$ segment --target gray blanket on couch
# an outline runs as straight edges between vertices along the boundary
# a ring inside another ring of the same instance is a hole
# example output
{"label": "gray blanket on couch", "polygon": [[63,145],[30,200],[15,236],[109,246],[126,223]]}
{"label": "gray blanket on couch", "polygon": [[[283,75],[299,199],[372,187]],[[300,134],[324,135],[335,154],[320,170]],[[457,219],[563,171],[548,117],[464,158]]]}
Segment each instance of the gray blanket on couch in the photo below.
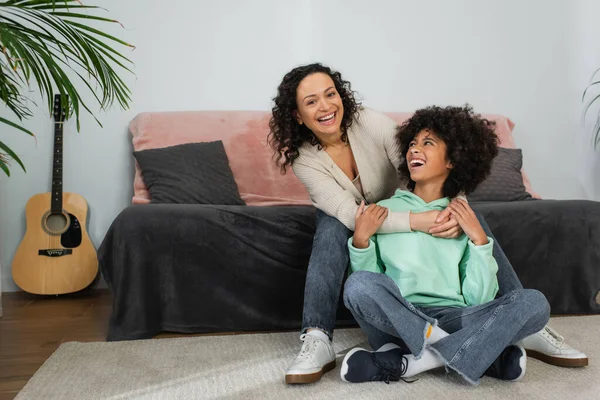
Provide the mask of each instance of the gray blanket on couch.
{"label": "gray blanket on couch", "polygon": [[[108,340],[148,338],[164,330],[187,333],[280,330],[298,329],[301,325],[304,282],[314,231],[314,207],[269,207],[190,205],[149,205],[128,206],[113,222],[99,250],[101,271],[114,295]],[[473,203],[473,208],[482,213],[511,261],[524,286],[541,290],[548,297],[553,313],[599,313],[600,305],[594,300],[600,288],[600,203],[584,201],[561,201],[542,200],[507,203]],[[340,302],[337,326],[355,324],[350,314]]]}

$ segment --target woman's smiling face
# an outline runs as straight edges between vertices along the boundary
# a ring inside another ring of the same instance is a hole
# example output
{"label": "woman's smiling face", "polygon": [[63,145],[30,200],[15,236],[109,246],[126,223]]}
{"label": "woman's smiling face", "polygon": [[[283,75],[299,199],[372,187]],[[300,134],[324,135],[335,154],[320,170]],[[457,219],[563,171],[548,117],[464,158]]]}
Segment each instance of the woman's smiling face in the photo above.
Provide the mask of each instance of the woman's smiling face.
{"label": "woman's smiling face", "polygon": [[296,102],[297,106],[296,115],[297,122],[303,124],[309,129],[322,141],[330,141],[333,136],[341,135],[341,124],[344,112],[343,102],[339,94],[331,77],[324,73],[314,73],[304,78],[300,83],[296,91]]}

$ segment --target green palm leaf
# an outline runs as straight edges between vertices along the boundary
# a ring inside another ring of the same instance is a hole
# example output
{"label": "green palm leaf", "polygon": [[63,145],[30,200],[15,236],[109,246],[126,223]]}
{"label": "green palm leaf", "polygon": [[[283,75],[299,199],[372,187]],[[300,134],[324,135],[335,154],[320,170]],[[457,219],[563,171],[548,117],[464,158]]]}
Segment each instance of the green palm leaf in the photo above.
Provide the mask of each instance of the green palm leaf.
{"label": "green palm leaf", "polygon": [[[582,101],[585,102],[582,114],[582,124],[585,124],[585,118],[587,114],[590,110],[592,106],[598,106],[598,103],[600,103],[600,94],[597,93],[591,96],[591,99],[586,101],[585,98],[588,90],[596,85],[600,82],[591,82],[585,90],[583,96]],[[592,144],[595,150],[600,143],[600,108],[595,109],[595,117],[596,121],[592,130]]]}
{"label": "green palm leaf", "polygon": [[[120,23],[113,19],[98,15],[98,11],[107,11],[100,7],[84,4],[79,0],[10,0],[0,2],[0,99],[20,121],[33,116],[28,106],[34,101],[27,95],[38,90],[50,114],[52,113],[54,93],[68,95],[69,116],[75,115],[78,131],[80,127],[80,114],[84,110],[96,118],[82,96],[82,89],[91,92],[101,109],[105,109],[116,103],[123,109],[127,109],[131,101],[129,89],[119,74],[123,72],[132,73],[131,62],[118,48],[134,48],[130,44],[86,23],[98,25]],[[9,160],[14,160],[25,170],[23,163],[9,147],[0,141],[0,168],[9,176]],[[33,134],[21,126],[0,117],[0,124],[11,126],[21,131]]]}

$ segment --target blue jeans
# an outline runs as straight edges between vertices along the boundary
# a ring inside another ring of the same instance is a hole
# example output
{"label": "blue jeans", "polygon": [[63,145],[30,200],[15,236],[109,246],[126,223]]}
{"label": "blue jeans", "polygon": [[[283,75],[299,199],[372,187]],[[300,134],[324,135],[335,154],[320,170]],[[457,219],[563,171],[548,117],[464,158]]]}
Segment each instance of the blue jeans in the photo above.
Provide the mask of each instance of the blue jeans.
{"label": "blue jeans", "polygon": [[529,289],[522,289],[511,291],[485,304],[463,308],[451,307],[417,307],[404,299],[394,281],[385,274],[361,271],[352,274],[346,282],[344,290],[344,302],[368,337],[371,347],[376,349],[387,343],[395,343],[409,350],[418,359],[424,349],[425,332],[428,322],[441,328],[451,334],[428,347],[441,358],[448,367],[456,371],[468,381],[475,384],[506,347],[542,329],[548,321],[550,314],[550,307],[544,295],[540,291]]}
{"label": "blue jeans", "polygon": [[[353,233],[338,220],[317,209],[316,216],[316,230],[313,241],[311,256],[309,262],[305,284],[302,331],[303,333],[309,328],[318,328],[326,332],[331,339],[333,333],[342,284],[349,265],[349,253],[347,245],[347,240]],[[523,288],[510,263],[494,237],[483,217],[479,213],[475,213],[488,237],[494,238],[494,247],[493,254],[498,264],[499,295]]]}
{"label": "blue jeans", "polygon": [[317,209],[316,216],[316,230],[313,241],[311,256],[309,261],[305,285],[302,332],[309,328],[319,328],[328,334],[332,338],[336,317],[341,288],[349,263],[349,251],[346,243],[353,233],[338,220]]}
{"label": "blue jeans", "polygon": [[494,236],[483,216],[480,213],[476,212],[475,213],[483,229],[486,233],[488,237],[492,238],[494,242],[493,247],[493,255],[498,265],[497,277],[499,285],[499,291],[497,297],[516,290],[522,290],[523,287],[510,262]]}

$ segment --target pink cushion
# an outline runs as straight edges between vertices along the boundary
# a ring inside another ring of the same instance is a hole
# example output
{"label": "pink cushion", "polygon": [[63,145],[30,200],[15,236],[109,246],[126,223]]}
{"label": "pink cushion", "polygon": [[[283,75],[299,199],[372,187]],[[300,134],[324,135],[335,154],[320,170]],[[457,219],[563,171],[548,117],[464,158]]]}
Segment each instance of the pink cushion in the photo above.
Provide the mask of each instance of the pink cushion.
{"label": "pink cushion", "polygon": [[[183,111],[181,112],[151,112],[138,114],[131,122],[129,128],[133,138],[133,147],[135,151],[164,147],[193,142],[205,142],[222,140],[242,199],[250,206],[282,205],[311,205],[310,199],[306,190],[290,168],[284,176],[280,174],[279,169],[273,163],[271,150],[267,143],[268,122],[271,115],[270,111]],[[514,125],[510,119],[497,115],[483,115],[497,122],[497,133],[500,138],[502,147],[515,148],[512,132]],[[135,170],[133,204],[150,203],[150,196],[142,177],[140,168],[136,161]],[[412,113],[386,113],[399,124],[412,115]],[[523,172],[524,181],[527,191],[535,197],[540,197],[531,191],[529,181]]]}
{"label": "pink cushion", "polygon": [[[206,142],[222,140],[242,199],[249,205],[311,205],[307,190],[289,168],[286,175],[281,175],[278,168],[273,163],[271,150],[267,143],[268,123],[271,113],[264,111],[192,111],[190,112],[164,112],[142,113],[136,116],[130,124],[130,130],[133,136],[133,146],[136,151],[193,142]],[[148,203],[151,199],[144,183],[138,164],[135,173],[133,204]]]}

